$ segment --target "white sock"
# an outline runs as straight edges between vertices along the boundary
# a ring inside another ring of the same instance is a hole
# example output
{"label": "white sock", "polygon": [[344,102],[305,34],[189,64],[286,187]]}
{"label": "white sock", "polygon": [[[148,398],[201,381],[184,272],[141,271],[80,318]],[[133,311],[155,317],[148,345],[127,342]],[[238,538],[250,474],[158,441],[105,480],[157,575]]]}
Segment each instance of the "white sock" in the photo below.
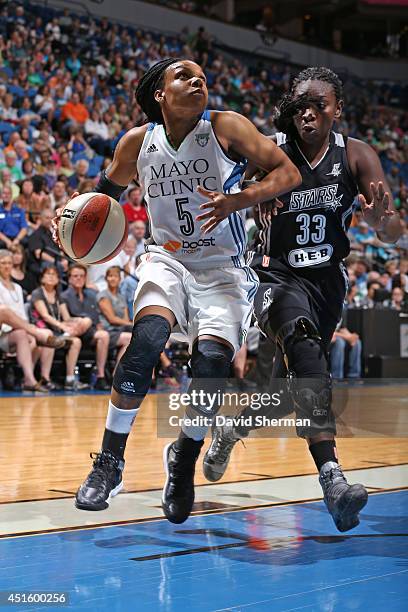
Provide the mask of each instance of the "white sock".
{"label": "white sock", "polygon": [[123,434],[128,434],[131,430],[134,421],[137,415],[139,408],[128,410],[118,408],[109,401],[109,405],[107,417],[106,422],[106,429],[116,433]]}
{"label": "white sock", "polygon": [[[203,440],[212,422],[212,418],[207,416],[207,417],[195,411],[189,406],[186,410],[183,419],[182,425],[181,427],[183,432],[187,437],[197,441]],[[201,422],[198,424],[188,424],[185,419],[190,420],[195,419]]]}

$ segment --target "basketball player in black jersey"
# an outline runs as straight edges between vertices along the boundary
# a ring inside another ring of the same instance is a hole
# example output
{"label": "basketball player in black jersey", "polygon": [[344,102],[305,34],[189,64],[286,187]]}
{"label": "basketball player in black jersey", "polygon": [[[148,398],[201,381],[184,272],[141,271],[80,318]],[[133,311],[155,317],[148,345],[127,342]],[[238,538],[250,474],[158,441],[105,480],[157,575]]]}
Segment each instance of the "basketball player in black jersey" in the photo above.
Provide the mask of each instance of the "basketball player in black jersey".
{"label": "basketball player in black jersey", "polygon": [[[339,531],[346,531],[359,524],[358,513],[367,502],[367,492],[362,485],[348,485],[338,461],[335,440],[336,429],[331,407],[331,379],[328,366],[327,353],[333,333],[340,318],[347,287],[347,278],[342,261],[349,253],[348,229],[352,215],[353,200],[358,196],[365,221],[376,231],[379,238],[388,243],[397,241],[401,232],[399,218],[391,202],[390,193],[379,159],[368,144],[352,138],[347,138],[333,132],[333,123],[340,118],[342,110],[342,84],[337,75],[327,68],[308,68],[297,76],[289,93],[280,104],[277,127],[283,131],[276,135],[277,142],[302,173],[302,184],[280,198],[272,216],[261,212],[259,219],[259,239],[252,265],[258,274],[261,284],[255,299],[255,309],[260,327],[277,345],[272,374],[272,389],[279,390],[279,379],[289,377],[286,415],[295,408],[297,418],[310,419],[310,427],[298,428],[297,433],[308,441],[310,451],[317,467],[326,505]],[[214,427],[212,442],[204,458],[204,472],[208,480],[218,481],[225,472],[234,443],[248,434],[248,428]],[[253,416],[252,409],[245,409],[242,417]]]}

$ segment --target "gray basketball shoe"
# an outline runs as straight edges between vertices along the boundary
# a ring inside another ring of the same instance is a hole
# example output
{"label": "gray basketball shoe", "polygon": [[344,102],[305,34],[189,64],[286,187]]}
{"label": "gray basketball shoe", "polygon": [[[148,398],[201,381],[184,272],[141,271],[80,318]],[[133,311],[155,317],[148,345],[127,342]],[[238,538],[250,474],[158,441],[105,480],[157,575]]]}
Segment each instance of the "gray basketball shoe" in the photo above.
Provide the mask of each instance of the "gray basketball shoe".
{"label": "gray basketball shoe", "polygon": [[239,441],[243,441],[231,425],[218,426],[212,427],[212,440],[203,460],[203,472],[206,479],[212,482],[218,481],[224,474],[227,468],[234,445]]}
{"label": "gray basketball shoe", "polygon": [[344,532],[356,527],[360,521],[358,515],[360,511],[367,503],[368,495],[366,490],[362,484],[357,484],[349,485],[343,473],[341,466],[334,462],[326,462],[320,469],[319,481],[322,487],[324,495],[324,501],[333,519],[338,530]]}

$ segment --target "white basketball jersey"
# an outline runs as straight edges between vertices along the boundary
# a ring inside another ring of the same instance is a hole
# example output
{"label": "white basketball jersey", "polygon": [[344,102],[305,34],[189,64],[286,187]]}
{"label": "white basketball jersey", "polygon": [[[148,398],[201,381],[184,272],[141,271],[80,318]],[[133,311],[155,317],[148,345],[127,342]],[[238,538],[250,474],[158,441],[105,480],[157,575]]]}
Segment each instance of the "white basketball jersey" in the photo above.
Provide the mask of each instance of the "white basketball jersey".
{"label": "white basketball jersey", "polygon": [[243,257],[246,247],[245,215],[244,211],[235,212],[221,222],[213,232],[203,235],[200,231],[201,223],[195,220],[196,216],[204,212],[198,207],[207,200],[196,191],[199,185],[208,190],[229,193],[240,191],[241,183],[247,163],[237,163],[228,158],[221,147],[212,128],[209,111],[205,111],[196,126],[186,137],[177,151],[172,147],[167,138],[163,125],[154,123],[149,125],[142,145],[137,164],[139,179],[147,206],[152,239],[146,247],[148,251],[164,253],[173,257],[189,268],[210,268],[216,265],[240,267],[243,263]]}

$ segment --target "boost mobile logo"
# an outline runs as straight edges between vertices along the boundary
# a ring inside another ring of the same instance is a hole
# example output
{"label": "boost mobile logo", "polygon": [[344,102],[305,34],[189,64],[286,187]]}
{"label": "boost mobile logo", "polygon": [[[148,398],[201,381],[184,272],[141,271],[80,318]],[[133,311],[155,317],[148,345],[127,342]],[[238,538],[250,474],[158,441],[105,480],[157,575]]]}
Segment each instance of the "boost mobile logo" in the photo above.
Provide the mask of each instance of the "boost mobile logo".
{"label": "boost mobile logo", "polygon": [[215,240],[213,237],[211,238],[200,239],[196,241],[189,242],[184,239],[182,243],[178,241],[173,240],[166,242],[163,246],[164,249],[170,252],[177,252],[181,248],[186,252],[192,252],[203,247],[215,246]]}

